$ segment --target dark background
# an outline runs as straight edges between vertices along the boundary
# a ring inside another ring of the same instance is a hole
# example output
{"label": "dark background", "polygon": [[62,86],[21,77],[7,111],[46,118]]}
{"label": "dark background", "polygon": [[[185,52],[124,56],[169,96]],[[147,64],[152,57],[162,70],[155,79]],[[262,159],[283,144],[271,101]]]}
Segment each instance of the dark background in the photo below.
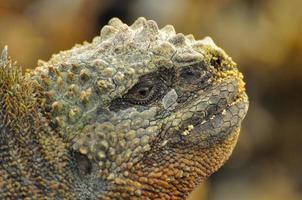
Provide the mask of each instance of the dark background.
{"label": "dark background", "polygon": [[160,27],[167,24],[173,24],[178,32],[191,33],[200,39],[208,35],[231,56],[238,63],[247,83],[247,89],[250,99],[250,109],[244,122],[239,143],[230,161],[192,194],[191,200],[289,200],[302,200],[302,192],[302,77],[302,0],[296,0],[148,0],[109,1],[101,0],[0,0],[0,49],[5,45],[9,45],[10,55],[24,68],[34,68],[38,59],[48,60],[52,54],[70,48],[76,43],[81,43],[85,40],[90,41],[94,36],[99,34],[100,29],[112,17],[117,16],[130,25],[139,15],[158,22]]}

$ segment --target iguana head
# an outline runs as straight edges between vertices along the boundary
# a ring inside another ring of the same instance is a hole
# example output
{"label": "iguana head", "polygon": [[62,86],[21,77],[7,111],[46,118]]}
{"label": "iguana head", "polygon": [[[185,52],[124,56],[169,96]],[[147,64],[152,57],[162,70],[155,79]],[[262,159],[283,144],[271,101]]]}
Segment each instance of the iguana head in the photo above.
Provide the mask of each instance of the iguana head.
{"label": "iguana head", "polygon": [[47,62],[40,61],[37,68],[25,76],[28,81],[36,82],[36,95],[41,119],[46,119],[50,131],[59,137],[65,145],[60,152],[49,152],[50,157],[56,157],[60,164],[60,155],[64,155],[64,165],[59,168],[78,199],[142,198],[144,199],[160,197],[167,199],[173,197],[184,198],[204,179],[219,168],[228,158],[236,143],[241,123],[247,111],[248,103],[241,74],[237,69],[236,64],[208,37],[202,40],[195,40],[193,36],[176,33],[170,24],[160,30],[154,21],[140,18],[129,27],[115,18],[102,28],[100,36],[94,38],[92,42],[79,45],[55,55]]}

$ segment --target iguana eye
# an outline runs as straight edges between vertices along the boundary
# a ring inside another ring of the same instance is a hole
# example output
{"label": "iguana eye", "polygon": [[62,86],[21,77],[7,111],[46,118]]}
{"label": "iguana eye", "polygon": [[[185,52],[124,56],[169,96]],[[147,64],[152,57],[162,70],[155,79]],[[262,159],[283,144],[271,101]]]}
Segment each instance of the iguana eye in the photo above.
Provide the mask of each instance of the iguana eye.
{"label": "iguana eye", "polygon": [[[121,109],[125,109],[133,106],[134,105],[146,106],[155,102],[166,94],[170,85],[169,80],[165,80],[172,74],[167,74],[170,72],[165,71],[161,71],[161,73],[160,74],[156,73],[152,73],[148,74],[143,77],[140,78],[139,82],[135,84],[132,88],[128,90],[126,94],[125,94],[121,97],[114,99],[110,104],[109,109],[112,111],[116,111]],[[165,75],[164,79],[161,75],[162,75],[165,74]]]}
{"label": "iguana eye", "polygon": [[146,82],[148,83],[140,83],[136,85],[129,91],[127,95],[125,95],[125,100],[131,103],[135,104],[144,105],[149,103],[153,100],[155,100],[158,96],[159,86],[154,83],[150,83]]}

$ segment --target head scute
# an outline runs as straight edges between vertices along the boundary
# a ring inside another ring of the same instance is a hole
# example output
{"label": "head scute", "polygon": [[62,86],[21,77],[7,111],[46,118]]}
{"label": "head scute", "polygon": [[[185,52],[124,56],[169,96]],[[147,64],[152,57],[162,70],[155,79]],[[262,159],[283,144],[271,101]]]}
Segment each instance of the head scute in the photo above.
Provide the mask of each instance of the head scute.
{"label": "head scute", "polygon": [[113,19],[109,20],[108,25],[113,27],[117,29],[122,29],[122,27],[123,27],[127,24],[125,24],[118,18],[111,18]]}
{"label": "head scute", "polygon": [[106,25],[101,29],[101,31],[100,36],[102,40],[105,40],[114,36],[118,31],[118,29],[112,26]]}
{"label": "head scute", "polygon": [[186,45],[186,39],[184,35],[185,34],[179,33],[177,33],[177,34],[169,39],[170,42],[176,46],[181,47]]}
{"label": "head scute", "polygon": [[195,42],[195,38],[194,35],[190,34],[185,36],[187,40],[191,42],[191,43],[194,42]]}
{"label": "head scute", "polygon": [[144,26],[147,22],[146,18],[142,17],[140,17],[131,25],[131,29],[135,30],[140,28]]}
{"label": "head scute", "polygon": [[216,50],[220,50],[220,49],[214,42],[211,37],[208,36],[203,39],[201,40],[198,40],[192,43],[192,47],[195,49],[201,49],[209,47]]}
{"label": "head scute", "polygon": [[184,63],[188,65],[193,64],[191,63],[196,63],[200,62],[204,60],[204,56],[200,53],[193,51],[190,51],[186,52],[179,52],[173,57],[173,61],[175,61],[177,63]]}
{"label": "head scute", "polygon": [[176,34],[175,28],[174,30],[174,26],[170,25],[168,25],[164,26],[161,30],[162,32],[170,36],[171,36]]}
{"label": "head scute", "polygon": [[153,50],[154,55],[160,56],[168,58],[173,58],[171,57],[175,54],[176,50],[176,49],[173,44],[172,44],[169,42],[165,41],[153,47],[152,52]]}
{"label": "head scute", "polygon": [[151,35],[157,35],[159,31],[159,30],[158,26],[156,22],[152,20],[148,20],[147,23],[146,22],[143,26],[143,32],[145,32]]}

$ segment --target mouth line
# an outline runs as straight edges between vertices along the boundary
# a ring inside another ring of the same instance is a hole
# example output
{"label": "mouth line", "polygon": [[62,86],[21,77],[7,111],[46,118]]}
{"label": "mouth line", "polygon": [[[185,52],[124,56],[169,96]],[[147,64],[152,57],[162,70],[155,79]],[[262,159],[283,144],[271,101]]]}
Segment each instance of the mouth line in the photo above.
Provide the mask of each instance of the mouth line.
{"label": "mouth line", "polygon": [[173,137],[169,141],[170,145],[174,146],[178,146],[178,148],[182,148],[187,149],[188,147],[200,149],[209,148],[216,144],[220,143],[224,141],[236,133],[238,133],[237,129],[240,127],[242,119],[243,120],[248,109],[248,100],[247,95],[243,92],[227,104],[221,107],[214,112],[207,112],[207,113],[203,110],[195,112],[193,116],[183,121],[179,127],[173,130],[169,131],[169,127],[166,127],[164,133],[168,132],[177,137]]}
{"label": "mouth line", "polygon": [[[218,108],[215,112],[209,113],[211,112],[206,113],[206,115],[200,123],[202,124],[206,122],[207,121],[211,120],[217,115],[224,115],[225,112],[237,103],[241,101],[242,100],[241,98],[237,96],[235,99],[235,100],[228,104],[224,107]],[[218,107],[217,104],[216,107]],[[194,124],[197,125],[199,124]]]}
{"label": "mouth line", "polygon": [[184,136],[192,134],[196,134],[201,135],[213,137],[226,136],[230,134],[234,128],[238,127],[238,126],[244,117],[246,113],[247,109],[246,105],[247,99],[246,94],[243,94],[240,96],[237,95],[235,99],[231,102],[222,107],[218,107],[220,106],[214,104],[215,110],[211,112],[207,111],[199,111],[195,113],[192,117],[184,122],[179,130],[180,134]]}

